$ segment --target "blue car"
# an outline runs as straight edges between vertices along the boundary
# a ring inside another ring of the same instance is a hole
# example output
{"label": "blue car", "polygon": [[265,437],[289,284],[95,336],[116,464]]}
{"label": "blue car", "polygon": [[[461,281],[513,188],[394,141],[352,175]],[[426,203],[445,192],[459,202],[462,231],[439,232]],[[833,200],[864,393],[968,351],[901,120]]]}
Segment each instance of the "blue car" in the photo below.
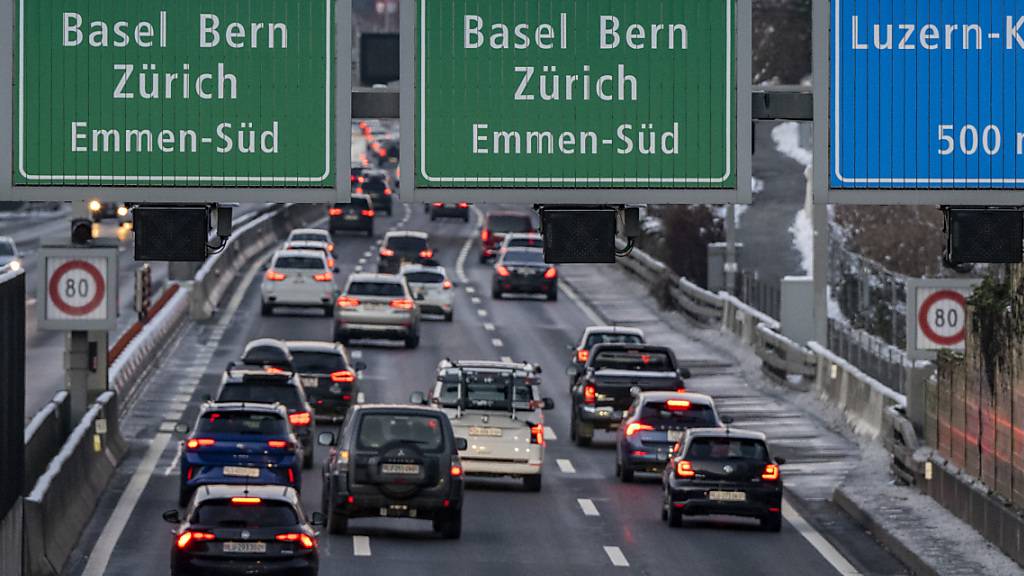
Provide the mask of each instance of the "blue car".
{"label": "blue car", "polygon": [[300,490],[303,450],[289,423],[287,409],[279,404],[260,404],[233,402],[210,403],[202,407],[195,429],[182,445],[179,504],[184,507],[197,487],[209,484],[250,485],[284,485]]}

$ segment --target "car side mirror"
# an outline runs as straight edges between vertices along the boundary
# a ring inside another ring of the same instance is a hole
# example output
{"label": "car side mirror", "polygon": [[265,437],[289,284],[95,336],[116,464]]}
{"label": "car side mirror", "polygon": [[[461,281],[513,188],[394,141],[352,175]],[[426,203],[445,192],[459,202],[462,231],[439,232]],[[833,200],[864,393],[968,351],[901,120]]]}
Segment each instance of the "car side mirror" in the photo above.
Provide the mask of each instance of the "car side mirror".
{"label": "car side mirror", "polygon": [[367,369],[367,365],[364,361],[360,360],[357,361],[352,364],[356,371],[363,371]]}
{"label": "car side mirror", "polygon": [[165,511],[162,515],[163,520],[169,523],[176,524],[180,524],[181,522],[180,516],[178,510],[173,509]]}
{"label": "car side mirror", "polygon": [[335,436],[333,432],[320,432],[317,437],[317,443],[321,446],[333,446],[335,442]]}
{"label": "car side mirror", "polygon": [[774,460],[777,465],[783,465],[786,463],[786,459],[782,457],[776,457]]}
{"label": "car side mirror", "polygon": [[734,418],[731,416],[725,415],[727,416],[721,416],[720,419],[723,424],[730,425],[734,423]]}
{"label": "car side mirror", "polygon": [[205,402],[209,402],[213,400],[212,396],[209,394],[203,394],[202,396],[202,400]]}
{"label": "car side mirror", "polygon": [[679,371],[678,372],[679,376],[685,379],[691,378],[692,374],[690,370],[686,367],[682,367],[677,370]]}
{"label": "car side mirror", "polygon": [[174,432],[181,434],[187,434],[190,430],[189,425],[184,423],[177,423],[174,428]]}
{"label": "car side mirror", "polygon": [[464,451],[468,449],[468,442],[466,438],[458,437],[455,440],[455,444],[458,451]]}
{"label": "car side mirror", "polygon": [[553,399],[549,398],[543,398],[543,410],[552,410],[555,408],[555,404]]}
{"label": "car side mirror", "polygon": [[313,512],[311,515],[310,524],[315,527],[322,527],[326,525],[326,519],[324,514],[320,512]]}
{"label": "car side mirror", "polygon": [[578,377],[580,372],[578,368],[574,366],[571,366],[566,369],[566,375],[572,378],[576,378]]}

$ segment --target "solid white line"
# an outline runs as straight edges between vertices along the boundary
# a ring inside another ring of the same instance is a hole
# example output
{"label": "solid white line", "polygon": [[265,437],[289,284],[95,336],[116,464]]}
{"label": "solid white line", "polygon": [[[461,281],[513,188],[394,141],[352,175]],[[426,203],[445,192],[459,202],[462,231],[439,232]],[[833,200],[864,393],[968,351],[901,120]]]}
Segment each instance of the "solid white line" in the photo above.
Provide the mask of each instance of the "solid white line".
{"label": "solid white line", "polygon": [[512,357],[508,356],[502,356],[501,359],[502,362],[506,362],[509,363],[513,362],[513,361]]}
{"label": "solid white line", "polygon": [[606,322],[592,307],[581,299],[573,289],[564,282],[559,282],[559,289],[567,295],[580,309],[590,320],[596,324],[605,324]]}
{"label": "solid white line", "polygon": [[503,343],[501,339],[497,338],[493,338],[491,342],[493,346],[498,347],[503,347]]}
{"label": "solid white line", "polygon": [[363,556],[367,557],[371,556],[370,540],[368,536],[358,535],[353,535],[352,539],[353,543],[353,552],[354,556]]}
{"label": "solid white line", "polygon": [[557,440],[558,438],[554,430],[549,426],[545,426],[545,430],[544,432],[545,436],[545,440]]}
{"label": "solid white line", "polygon": [[486,331],[495,331],[495,327],[494,324],[490,323],[484,323],[483,326]]}
{"label": "solid white line", "polygon": [[629,563],[619,547],[615,546],[604,546],[604,550],[613,565],[617,567],[629,567]]}
{"label": "solid white line", "polygon": [[571,462],[567,459],[557,459],[556,462],[561,472],[568,474],[576,473],[576,470]]}
{"label": "solid white line", "polygon": [[[468,236],[464,242],[458,254],[456,262],[456,272],[459,282],[464,284],[468,282],[468,277],[465,271],[465,263],[473,242],[475,236]],[[466,287],[468,292],[470,287]]]}
{"label": "solid white line", "polygon": [[158,430],[160,432],[165,432],[169,433],[173,432],[177,424],[177,421],[168,420],[161,423]]}
{"label": "solid white line", "polygon": [[488,313],[485,309],[478,309],[477,312],[478,315],[482,317],[485,317],[489,314]]}
{"label": "solid white line", "polygon": [[479,304],[481,303],[481,299],[478,297],[475,296],[471,297],[471,302],[474,304]]}
{"label": "solid white line", "polygon": [[594,516],[592,517],[600,516],[600,514],[592,500],[583,498],[578,498],[577,501],[585,516]]}
{"label": "solid white line", "polygon": [[783,505],[783,516],[824,559],[842,576],[860,576],[860,572],[854,567],[812,526],[791,506],[788,500],[784,498]]}
{"label": "solid white line", "polygon": [[159,433],[154,438],[141,463],[134,473],[91,551],[88,562],[81,576],[101,576],[105,573],[114,549],[156,467],[158,460],[171,438],[171,434]]}

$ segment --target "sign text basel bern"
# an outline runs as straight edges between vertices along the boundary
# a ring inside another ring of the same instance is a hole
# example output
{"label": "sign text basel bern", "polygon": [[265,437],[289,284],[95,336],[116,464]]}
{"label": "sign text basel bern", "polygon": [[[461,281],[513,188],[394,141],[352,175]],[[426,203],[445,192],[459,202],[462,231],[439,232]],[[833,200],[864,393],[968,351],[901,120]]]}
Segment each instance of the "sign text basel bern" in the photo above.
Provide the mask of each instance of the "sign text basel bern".
{"label": "sign text basel bern", "polygon": [[298,186],[333,187],[333,0],[261,0],[257,2],[182,0],[17,0],[15,84],[15,183],[22,185]]}
{"label": "sign text basel bern", "polygon": [[734,0],[494,0],[422,0],[418,1],[416,183],[418,187],[659,188],[736,188]]}

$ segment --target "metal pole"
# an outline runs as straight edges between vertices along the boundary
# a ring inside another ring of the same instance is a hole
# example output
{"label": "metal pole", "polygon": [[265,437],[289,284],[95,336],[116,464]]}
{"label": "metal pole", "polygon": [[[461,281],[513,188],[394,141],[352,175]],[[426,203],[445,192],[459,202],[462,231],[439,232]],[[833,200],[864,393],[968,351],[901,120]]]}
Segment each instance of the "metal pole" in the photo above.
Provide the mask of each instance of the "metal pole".
{"label": "metal pole", "polygon": [[736,233],[735,218],[736,216],[734,203],[726,206],[726,220],[725,224],[726,242],[726,256],[724,268],[725,272],[725,290],[731,294],[736,294],[736,279],[738,267],[736,260],[736,250],[735,239]]}
{"label": "metal pole", "polygon": [[827,204],[814,204],[812,212],[813,242],[813,256],[812,267],[814,294],[815,340],[820,343],[827,343],[828,331],[827,293],[828,289],[828,241],[829,237]]}
{"label": "metal pole", "polygon": [[[65,339],[65,360],[66,378],[65,385],[69,396],[71,422],[78,422],[85,414],[89,400],[88,395],[90,375],[89,346],[89,332],[77,330],[68,332]],[[82,201],[72,202],[72,219],[90,217],[86,202]]]}

